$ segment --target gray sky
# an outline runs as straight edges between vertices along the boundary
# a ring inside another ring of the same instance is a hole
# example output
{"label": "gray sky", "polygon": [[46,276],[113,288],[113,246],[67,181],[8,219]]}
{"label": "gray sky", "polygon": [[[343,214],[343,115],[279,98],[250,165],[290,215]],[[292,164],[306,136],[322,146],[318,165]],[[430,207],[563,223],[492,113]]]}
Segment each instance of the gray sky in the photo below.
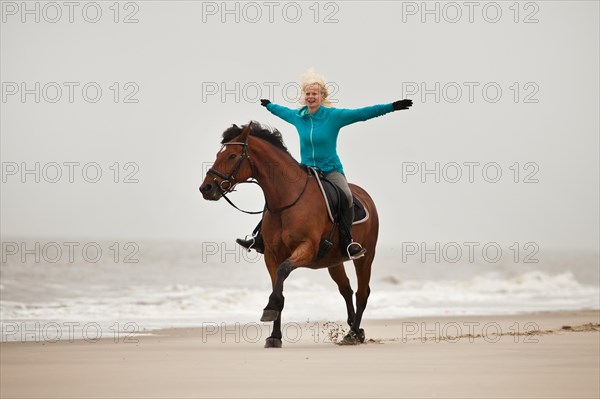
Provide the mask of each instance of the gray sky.
{"label": "gray sky", "polygon": [[[227,3],[229,14],[221,2],[139,1],[119,4],[118,15],[112,2],[82,2],[72,8],[28,1],[31,13],[24,13],[21,2],[3,2],[1,34],[1,129],[2,185],[1,236],[110,239],[229,240],[250,232],[258,217],[242,215],[224,203],[205,202],[197,190],[208,165],[214,160],[222,131],[232,123],[242,124],[254,119],[281,129],[292,154],[299,157],[296,129],[259,107],[258,98],[266,97],[289,108],[301,74],[312,65],[330,81],[338,107],[353,108],[412,97],[414,108],[343,128],[337,146],[349,180],[365,187],[375,199],[381,218],[380,243],[493,241],[504,244],[535,242],[543,249],[599,249],[599,2],[587,1],[475,2],[471,9],[462,3],[427,2],[428,14],[420,2],[285,2]],[[243,207],[260,209],[262,196],[255,190],[231,196]],[[435,173],[423,174],[423,168],[435,170],[438,164],[440,182],[435,182]]]}

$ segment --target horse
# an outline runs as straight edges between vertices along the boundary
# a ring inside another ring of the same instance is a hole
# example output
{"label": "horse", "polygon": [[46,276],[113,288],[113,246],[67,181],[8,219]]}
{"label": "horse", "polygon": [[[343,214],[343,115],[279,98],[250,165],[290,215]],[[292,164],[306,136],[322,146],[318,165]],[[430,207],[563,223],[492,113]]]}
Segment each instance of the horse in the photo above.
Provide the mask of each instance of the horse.
{"label": "horse", "polygon": [[295,268],[327,269],[344,299],[347,312],[347,320],[350,330],[343,340],[343,344],[359,344],[364,342],[365,334],[360,325],[370,292],[371,267],[375,256],[379,225],[377,210],[371,197],[365,190],[355,184],[349,184],[353,195],[363,204],[369,215],[369,219],[352,227],[353,238],[367,250],[363,257],[353,260],[357,277],[356,312],[353,303],[353,292],[343,264],[346,259],[338,249],[339,238],[336,233],[332,239],[333,247],[323,255],[319,253],[321,242],[327,237],[331,238],[332,225],[319,184],[305,166],[298,163],[288,151],[278,130],[264,127],[254,120],[246,125],[229,127],[222,135],[221,147],[211,168],[207,173],[199,189],[205,200],[216,201],[232,191],[239,182],[255,181],[262,189],[266,202],[262,225],[262,232],[265,246],[264,259],[272,284],[272,290],[261,318],[262,322],[273,322],[272,334],[265,341],[265,348],[278,348],[282,346],[281,313],[284,307],[283,287],[286,279]]}

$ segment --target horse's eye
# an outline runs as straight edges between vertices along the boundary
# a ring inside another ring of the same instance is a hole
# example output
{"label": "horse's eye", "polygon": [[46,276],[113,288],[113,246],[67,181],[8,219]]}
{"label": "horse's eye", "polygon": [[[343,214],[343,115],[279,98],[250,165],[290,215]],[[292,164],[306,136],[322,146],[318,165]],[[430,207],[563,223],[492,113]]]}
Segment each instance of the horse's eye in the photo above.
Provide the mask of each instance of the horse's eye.
{"label": "horse's eye", "polygon": [[238,156],[235,154],[231,154],[229,157],[229,159],[234,159]]}

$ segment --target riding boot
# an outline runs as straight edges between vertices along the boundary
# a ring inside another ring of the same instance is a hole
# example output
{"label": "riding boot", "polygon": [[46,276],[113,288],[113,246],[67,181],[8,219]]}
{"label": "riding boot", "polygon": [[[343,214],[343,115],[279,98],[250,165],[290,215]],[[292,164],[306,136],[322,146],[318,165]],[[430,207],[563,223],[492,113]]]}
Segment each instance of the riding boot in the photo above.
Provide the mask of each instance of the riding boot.
{"label": "riding boot", "polygon": [[343,257],[344,256],[348,255],[348,258],[353,260],[362,257],[367,251],[358,243],[353,241],[351,233],[352,224],[354,219],[354,206],[343,209],[340,222],[340,244]]}
{"label": "riding boot", "polygon": [[245,248],[249,251],[252,249],[256,250],[259,253],[264,254],[264,243],[261,230],[262,220],[261,220],[256,227],[253,232],[249,239],[236,239],[236,242],[240,245]]}

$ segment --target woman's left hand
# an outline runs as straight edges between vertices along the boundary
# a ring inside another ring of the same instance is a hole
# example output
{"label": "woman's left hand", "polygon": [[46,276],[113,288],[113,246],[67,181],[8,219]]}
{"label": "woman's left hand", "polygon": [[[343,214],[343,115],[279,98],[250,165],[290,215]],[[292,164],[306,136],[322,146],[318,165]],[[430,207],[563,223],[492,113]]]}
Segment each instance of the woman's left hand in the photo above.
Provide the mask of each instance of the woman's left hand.
{"label": "woman's left hand", "polygon": [[396,110],[394,111],[407,109],[412,106],[413,103],[412,100],[408,99],[405,99],[401,100],[393,102],[393,109]]}

